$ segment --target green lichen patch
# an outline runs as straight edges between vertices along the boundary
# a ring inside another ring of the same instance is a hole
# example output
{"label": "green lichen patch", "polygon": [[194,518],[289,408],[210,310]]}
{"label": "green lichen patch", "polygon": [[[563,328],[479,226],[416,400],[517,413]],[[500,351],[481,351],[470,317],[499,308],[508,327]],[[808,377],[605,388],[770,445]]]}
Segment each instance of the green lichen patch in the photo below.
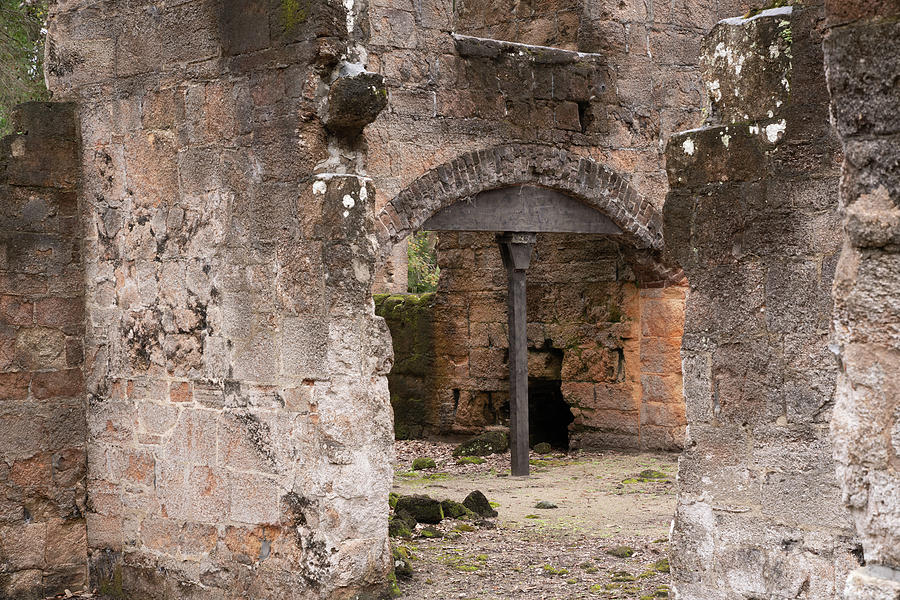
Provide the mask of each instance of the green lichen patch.
{"label": "green lichen patch", "polygon": [[657,470],[651,469],[647,469],[642,471],[639,475],[640,478],[645,479],[665,479],[669,476],[665,473]]}
{"label": "green lichen patch", "polygon": [[570,571],[566,568],[557,568],[547,564],[542,565],[542,570],[545,575],[567,575]]}

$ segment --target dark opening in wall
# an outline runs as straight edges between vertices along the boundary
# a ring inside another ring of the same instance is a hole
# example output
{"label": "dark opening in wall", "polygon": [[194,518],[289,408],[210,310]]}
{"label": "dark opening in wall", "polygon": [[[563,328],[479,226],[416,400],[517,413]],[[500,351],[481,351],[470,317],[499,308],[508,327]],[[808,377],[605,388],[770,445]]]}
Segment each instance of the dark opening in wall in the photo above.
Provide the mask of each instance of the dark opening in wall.
{"label": "dark opening in wall", "polygon": [[569,447],[569,424],[573,422],[574,418],[569,406],[564,400],[561,390],[561,380],[529,379],[528,401],[529,411],[530,446],[546,441],[554,448],[567,451]]}

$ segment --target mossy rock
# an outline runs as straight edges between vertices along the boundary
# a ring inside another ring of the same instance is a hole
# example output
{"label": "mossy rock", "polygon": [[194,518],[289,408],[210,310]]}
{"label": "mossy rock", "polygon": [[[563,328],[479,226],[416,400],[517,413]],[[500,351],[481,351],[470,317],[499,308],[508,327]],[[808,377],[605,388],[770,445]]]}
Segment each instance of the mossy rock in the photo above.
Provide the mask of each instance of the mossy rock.
{"label": "mossy rock", "polygon": [[436,464],[435,460],[429,457],[420,457],[413,460],[412,465],[412,470],[420,470],[436,468]]}
{"label": "mossy rock", "polygon": [[483,493],[478,490],[475,490],[468,495],[463,501],[463,505],[477,515],[484,517],[498,517],[498,512],[494,510],[490,503]]}
{"label": "mossy rock", "polygon": [[492,454],[505,452],[509,447],[509,438],[505,431],[488,431],[461,444],[453,451],[453,457],[468,456],[487,456]]}
{"label": "mossy rock", "polygon": [[432,539],[441,538],[445,535],[439,530],[433,527],[429,526],[420,530],[420,535],[425,538]]}
{"label": "mossy rock", "polygon": [[407,511],[399,511],[389,517],[389,537],[395,537],[410,538],[416,526],[416,520]]}
{"label": "mossy rock", "polygon": [[389,507],[393,510],[396,506],[397,500],[399,499],[400,495],[394,492],[390,492],[389,495]]}
{"label": "mossy rock", "polygon": [[615,546],[617,547],[610,548],[606,550],[607,554],[620,558],[629,558],[634,555],[634,549],[628,546]]}
{"label": "mossy rock", "polygon": [[483,464],[486,462],[483,458],[476,456],[464,456],[457,459],[457,464],[461,465],[470,464]]}
{"label": "mossy rock", "polygon": [[670,566],[668,558],[664,558],[652,564],[652,568],[658,572],[663,573],[670,573]]}
{"label": "mossy rock", "polygon": [[535,445],[533,449],[537,454],[545,455],[551,453],[552,448],[548,442],[542,442]]}
{"label": "mossy rock", "polygon": [[473,512],[461,503],[449,499],[441,501],[442,508],[445,518],[454,518],[454,519],[474,516]]}
{"label": "mossy rock", "polygon": [[412,516],[417,523],[436,524],[443,520],[444,516],[440,502],[426,495],[411,495],[409,496],[402,496],[397,500],[396,509],[397,513],[405,512]]}
{"label": "mossy rock", "polygon": [[398,578],[405,579],[412,578],[413,570],[408,550],[404,547],[400,546],[392,547],[392,552],[394,572]]}
{"label": "mossy rock", "polygon": [[646,469],[639,474],[639,478],[643,479],[652,480],[667,479],[668,475],[663,472],[651,469]]}

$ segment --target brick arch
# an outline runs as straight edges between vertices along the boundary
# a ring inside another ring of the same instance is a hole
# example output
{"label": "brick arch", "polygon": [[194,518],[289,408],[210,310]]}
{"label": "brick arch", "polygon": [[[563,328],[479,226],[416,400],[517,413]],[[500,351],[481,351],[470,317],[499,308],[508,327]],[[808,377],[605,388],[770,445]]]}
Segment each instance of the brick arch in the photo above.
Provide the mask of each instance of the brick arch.
{"label": "brick arch", "polygon": [[422,175],[384,206],[377,216],[379,261],[384,261],[394,245],[421,227],[429,217],[443,208],[487,190],[522,184],[538,185],[560,191],[604,213],[623,230],[624,245],[632,255],[638,276],[644,285],[660,286],[683,282],[681,268],[666,264],[662,257],[663,242],[661,213],[620,175],[591,159],[579,156],[565,150],[542,145],[510,144],[469,152],[434,168]]}

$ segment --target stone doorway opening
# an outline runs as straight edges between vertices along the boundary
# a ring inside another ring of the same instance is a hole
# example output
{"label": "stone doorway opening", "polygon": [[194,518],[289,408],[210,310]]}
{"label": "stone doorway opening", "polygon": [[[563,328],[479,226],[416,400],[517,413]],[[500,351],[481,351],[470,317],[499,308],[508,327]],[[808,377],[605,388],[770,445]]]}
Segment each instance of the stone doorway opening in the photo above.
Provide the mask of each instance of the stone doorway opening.
{"label": "stone doorway opening", "polygon": [[570,407],[566,402],[561,392],[561,381],[557,379],[549,379],[529,378],[529,423],[530,429],[529,446],[532,448],[544,442],[554,448],[565,452],[569,450],[569,425],[575,420]]}

